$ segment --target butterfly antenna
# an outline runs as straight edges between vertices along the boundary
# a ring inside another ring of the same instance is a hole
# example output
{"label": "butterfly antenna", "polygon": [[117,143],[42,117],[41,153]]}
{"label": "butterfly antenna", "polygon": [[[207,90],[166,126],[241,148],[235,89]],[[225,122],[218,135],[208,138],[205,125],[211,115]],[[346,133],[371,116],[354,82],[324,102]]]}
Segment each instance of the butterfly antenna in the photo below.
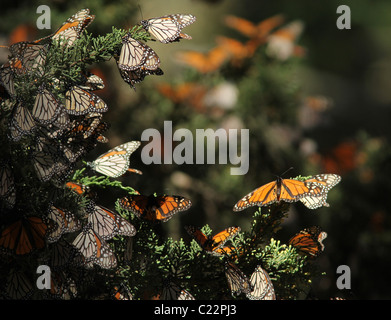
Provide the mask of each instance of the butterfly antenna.
{"label": "butterfly antenna", "polygon": [[293,169],[293,167],[288,168],[285,172],[284,172],[280,175],[283,176],[289,171]]}
{"label": "butterfly antenna", "polygon": [[138,7],[140,12],[141,18],[141,20],[144,20],[141,7],[140,3],[138,3]]}

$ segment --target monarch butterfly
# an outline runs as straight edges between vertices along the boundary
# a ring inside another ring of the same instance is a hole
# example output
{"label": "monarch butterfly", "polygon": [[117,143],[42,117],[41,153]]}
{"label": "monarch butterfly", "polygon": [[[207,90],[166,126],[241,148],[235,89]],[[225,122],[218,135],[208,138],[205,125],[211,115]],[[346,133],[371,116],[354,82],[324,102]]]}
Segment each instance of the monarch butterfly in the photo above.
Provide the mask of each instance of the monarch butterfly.
{"label": "monarch butterfly", "polygon": [[4,199],[6,207],[11,208],[15,205],[16,197],[15,188],[14,177],[10,166],[6,163],[1,163],[0,166],[0,199]]}
{"label": "monarch butterfly", "polygon": [[118,286],[114,286],[113,298],[117,300],[133,300],[133,297],[130,291],[127,286],[122,283],[121,283],[119,287]]}
{"label": "monarch butterfly", "polygon": [[87,162],[87,165],[97,172],[113,178],[118,177],[122,175],[127,171],[136,172],[134,173],[142,174],[141,171],[134,169],[129,169],[129,160],[130,156],[142,143],[138,141],[131,141],[116,147],[101,155],[96,159],[92,162]]}
{"label": "monarch butterfly", "polygon": [[230,27],[238,31],[242,34],[250,38],[257,38],[261,39],[265,37],[270,31],[282,24],[284,19],[282,15],[273,16],[262,21],[257,24],[255,24],[243,18],[237,17],[232,15],[228,15],[225,19],[225,23]]}
{"label": "monarch butterfly", "polygon": [[76,298],[78,293],[76,284],[75,280],[71,278],[69,274],[67,274],[62,269],[57,271],[51,272],[51,283],[50,290],[45,292],[45,293],[49,298],[54,299],[68,300]]}
{"label": "monarch butterfly", "polygon": [[129,84],[133,88],[135,88],[134,84],[143,81],[146,75],[163,75],[163,72],[160,68],[160,60],[155,51],[145,44],[132,38],[129,33],[123,38],[121,50],[117,63],[120,74],[124,81]]}
{"label": "monarch butterfly", "polygon": [[100,266],[105,269],[111,269],[117,267],[117,260],[112,250],[108,244],[96,234],[92,228],[91,222],[86,224],[83,228],[79,235],[75,238],[72,244],[79,250],[84,257],[86,265],[90,263],[96,264]]}
{"label": "monarch butterfly", "polygon": [[59,113],[61,108],[63,108],[51,92],[44,87],[40,86],[37,94],[32,112],[32,117],[42,124],[48,124],[54,121],[57,117]]}
{"label": "monarch butterfly", "polygon": [[79,85],[82,89],[95,91],[93,90],[99,90],[104,89],[105,85],[104,86],[104,81],[98,76],[89,72],[86,73],[88,74],[82,74],[84,78],[84,83],[83,85]]}
{"label": "monarch butterfly", "polygon": [[69,188],[79,195],[81,195],[89,193],[90,189],[88,186],[81,184],[69,181],[64,185],[68,188]]}
{"label": "monarch butterfly", "polygon": [[14,300],[29,299],[34,292],[34,288],[30,280],[24,272],[18,270],[12,269],[10,273],[7,278],[6,291],[7,297]]}
{"label": "monarch butterfly", "polygon": [[99,97],[95,94],[89,91],[85,90],[80,87],[75,85],[68,90],[65,95],[66,102],[65,104],[65,108],[69,114],[74,115],[82,115],[86,114],[90,112],[97,112],[102,113],[107,111],[108,107],[106,103]]}
{"label": "monarch butterfly", "polygon": [[88,215],[88,220],[91,224],[92,228],[97,235],[104,240],[112,239],[115,235],[132,236],[136,235],[136,230],[134,226],[129,222],[117,214],[108,209],[96,204],[92,204],[92,208]]}
{"label": "monarch butterfly", "polygon": [[193,39],[189,35],[182,33],[181,30],[185,27],[195,22],[196,17],[190,14],[174,14],[170,15],[166,15],[158,18],[153,18],[146,20],[139,21],[143,28],[147,31],[158,40],[163,43],[168,43],[181,40],[179,39]]}
{"label": "monarch butterfly", "polygon": [[185,289],[183,289],[179,286],[170,280],[166,279],[163,284],[163,287],[162,292],[160,296],[160,300],[195,300],[195,298]]}
{"label": "monarch butterfly", "polygon": [[90,10],[87,8],[81,10],[72,16],[63,23],[63,25],[50,37],[55,40],[60,40],[60,45],[72,46],[75,40],[79,38],[81,34],[88,26],[94,19],[95,17],[94,15],[90,15]]}
{"label": "monarch butterfly", "polygon": [[324,246],[322,242],[327,236],[327,233],[321,230],[321,228],[317,226],[313,226],[309,228],[306,228],[295,235],[289,240],[289,244],[296,248],[300,251],[311,257],[316,257],[320,255],[324,250]]}
{"label": "monarch butterfly", "polygon": [[52,243],[58,241],[63,234],[73,232],[79,230],[81,227],[80,221],[70,212],[66,210],[60,209],[52,205],[50,205],[48,212],[48,217],[56,223],[56,227],[47,235],[47,239],[48,243]]}
{"label": "monarch butterfly", "polygon": [[50,231],[49,224],[45,222],[42,218],[35,216],[31,216],[27,217],[23,217],[16,221],[10,224],[3,229],[0,238],[0,246],[13,252],[17,255],[22,255],[27,254],[31,252],[35,249],[42,249],[46,244],[45,237],[48,231]]}
{"label": "monarch butterfly", "polygon": [[186,231],[192,236],[201,247],[201,248],[210,253],[214,255],[221,256],[221,250],[225,243],[229,240],[233,238],[242,228],[236,226],[230,227],[218,233],[214,236],[206,236],[199,228],[192,226],[185,226]]}
{"label": "monarch butterfly", "polygon": [[225,267],[225,273],[228,283],[232,295],[238,295],[241,293],[249,294],[251,291],[251,285],[246,275],[234,264],[226,261],[225,264],[224,269]]}
{"label": "monarch butterfly", "polygon": [[65,160],[59,156],[59,152],[57,147],[53,140],[46,138],[41,136],[37,138],[36,149],[32,155],[33,161],[33,165],[36,171],[38,178],[42,181],[49,181],[54,175],[61,176],[65,176],[68,172],[69,167],[70,169],[70,164],[65,162]]}
{"label": "monarch butterfly", "polygon": [[268,183],[252,191],[236,203],[232,211],[240,211],[252,206],[267,206],[274,203],[282,201],[288,202],[290,203],[295,202],[307,196],[323,196],[325,192],[322,186],[314,183],[292,179],[283,179],[277,176],[277,180]]}
{"label": "monarch butterfly", "polygon": [[229,55],[225,48],[220,46],[216,46],[206,53],[196,52],[198,51],[192,51],[180,52],[177,56],[178,61],[187,65],[195,69],[199,72],[204,74],[218,70],[223,64],[229,56]]}
{"label": "monarch butterfly", "polygon": [[271,34],[268,38],[268,43],[266,49],[266,53],[270,56],[283,61],[294,55],[301,56],[305,54],[305,49],[295,44],[295,40],[299,37],[305,27],[302,21],[297,20],[290,23],[284,27],[279,29]]}
{"label": "monarch butterfly", "polygon": [[[32,116],[31,112],[24,106],[23,102],[19,102],[13,111],[13,115],[11,121],[10,127],[13,126],[18,131],[21,136],[26,135],[32,134],[32,133],[37,127],[35,121]],[[19,135],[16,136],[19,137]]]}
{"label": "monarch butterfly", "polygon": [[341,176],[334,174],[319,174],[312,177],[304,181],[308,183],[313,183],[323,187],[324,193],[320,196],[307,196],[300,199],[301,202],[307,207],[311,209],[315,209],[324,206],[328,207],[330,205],[326,201],[327,199],[328,191],[341,181]]}
{"label": "monarch butterfly", "polygon": [[45,61],[46,57],[47,50],[48,46],[32,42],[22,41],[23,42],[18,42],[10,46],[9,49],[12,55],[21,61],[21,63],[26,70],[27,71],[38,69],[38,74],[43,75],[43,69],[42,67]]}
{"label": "monarch butterfly", "polygon": [[250,278],[250,282],[252,289],[246,296],[251,300],[275,300],[276,298],[275,294],[274,287],[267,272],[259,265],[256,268]]}
{"label": "monarch butterfly", "polygon": [[8,94],[12,97],[15,95],[15,91],[13,79],[14,75],[10,65],[9,62],[7,62],[1,66],[0,71],[0,83],[6,90]]}
{"label": "monarch butterfly", "polygon": [[151,221],[160,221],[165,222],[172,218],[173,215],[178,212],[184,211],[190,208],[192,204],[190,200],[186,198],[181,196],[171,195],[157,196],[151,195],[147,196],[143,195],[131,195],[121,198],[119,201],[120,206],[124,209],[132,212],[139,218],[145,219]]}

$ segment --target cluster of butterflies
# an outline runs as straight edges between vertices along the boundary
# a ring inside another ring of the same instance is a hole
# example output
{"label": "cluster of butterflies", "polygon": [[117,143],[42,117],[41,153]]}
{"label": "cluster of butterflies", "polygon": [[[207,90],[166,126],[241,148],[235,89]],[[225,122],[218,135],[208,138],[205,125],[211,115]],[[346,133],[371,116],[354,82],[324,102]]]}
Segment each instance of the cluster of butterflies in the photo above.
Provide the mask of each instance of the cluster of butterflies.
{"label": "cluster of butterflies", "polygon": [[[123,39],[120,55],[117,59],[117,65],[121,76],[123,80],[135,89],[135,84],[143,81],[146,75],[163,75],[163,71],[160,67],[160,60],[155,51],[144,43],[131,37],[131,34],[127,34]],[[140,25],[159,41],[163,43],[170,43],[179,41],[181,39],[193,39],[188,35],[182,32],[183,28],[193,23],[196,19],[192,14],[173,14],[141,21]]]}
{"label": "cluster of butterflies", "polygon": [[251,58],[259,47],[266,44],[269,55],[279,58],[284,57],[285,59],[289,56],[294,54],[298,55],[305,51],[294,42],[301,33],[300,22],[294,21],[282,27],[285,18],[281,15],[274,16],[255,24],[243,18],[230,15],[225,18],[225,24],[248,39],[244,42],[232,38],[221,36],[216,38],[217,45],[205,53],[194,51],[181,52],[177,57],[178,61],[193,68],[199,72],[204,74],[214,72],[219,69],[227,62],[236,67],[241,67],[246,59]]}

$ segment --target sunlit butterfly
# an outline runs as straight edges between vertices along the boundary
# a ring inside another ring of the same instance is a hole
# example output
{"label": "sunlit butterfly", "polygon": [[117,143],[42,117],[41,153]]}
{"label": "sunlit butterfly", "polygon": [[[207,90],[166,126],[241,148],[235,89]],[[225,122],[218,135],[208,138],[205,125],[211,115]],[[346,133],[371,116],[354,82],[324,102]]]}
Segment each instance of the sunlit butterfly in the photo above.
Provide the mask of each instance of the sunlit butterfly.
{"label": "sunlit butterfly", "polygon": [[130,156],[142,143],[138,141],[131,141],[116,147],[101,155],[96,159],[92,162],[87,162],[87,165],[97,172],[113,178],[118,177],[124,174],[128,171],[137,173],[142,175],[141,171],[134,169],[129,169],[129,160]]}
{"label": "sunlit butterfly", "polygon": [[175,213],[187,210],[191,207],[191,201],[185,197],[173,195],[166,195],[160,196],[148,195],[150,196],[142,195],[131,195],[121,198],[119,201],[120,206],[124,209],[130,211],[140,218],[151,221],[160,221],[165,222],[172,218]]}
{"label": "sunlit butterfly", "polygon": [[218,233],[214,236],[208,236],[203,233],[200,228],[192,226],[185,226],[186,231],[189,233],[204,250],[212,254],[220,256],[223,251],[225,250],[221,250],[227,241],[233,238],[242,228],[236,226],[230,227]]}
{"label": "sunlit butterfly", "polygon": [[240,211],[251,206],[267,206],[274,203],[282,201],[290,203],[299,201],[301,199],[307,196],[323,196],[325,192],[322,186],[314,183],[296,180],[294,179],[283,179],[277,176],[277,180],[268,183],[252,191],[236,203],[232,211]]}
{"label": "sunlit butterfly", "polygon": [[160,60],[155,51],[145,44],[132,38],[128,33],[123,39],[121,50],[117,63],[120,74],[124,81],[134,88],[134,84],[143,81],[146,75],[161,75],[164,73],[160,68]]}
{"label": "sunlit butterfly", "polygon": [[193,23],[196,19],[196,17],[190,14],[173,14],[156,18],[152,18],[147,20],[143,20],[139,23],[153,36],[158,40],[163,43],[168,43],[181,40],[179,39],[192,39],[191,36],[181,32],[183,28]]}
{"label": "sunlit butterfly", "polygon": [[2,231],[0,238],[0,247],[2,247],[13,252],[17,255],[22,255],[27,254],[31,252],[36,249],[40,249],[44,248],[46,241],[45,237],[47,233],[50,229],[48,225],[42,218],[35,216],[29,216],[27,217],[23,217],[16,221],[6,226]]}
{"label": "sunlit butterfly", "polygon": [[47,124],[53,122],[57,117],[63,107],[57,100],[52,93],[43,86],[41,86],[38,90],[34,105],[32,113],[33,118],[42,124]]}
{"label": "sunlit butterfly", "polygon": [[52,243],[58,241],[63,234],[73,232],[78,230],[81,228],[81,224],[79,220],[72,213],[67,210],[58,208],[52,205],[50,205],[48,212],[48,216],[51,220],[55,222],[56,225],[51,232],[47,234],[47,239],[48,243]]}
{"label": "sunlit butterfly", "polygon": [[334,174],[319,174],[314,176],[304,181],[307,183],[313,183],[323,187],[323,193],[319,196],[311,195],[301,198],[300,201],[307,207],[311,209],[315,209],[324,206],[328,207],[330,205],[326,202],[328,193],[329,189],[330,190],[337,184],[341,181],[341,176]]}
{"label": "sunlit butterfly", "polygon": [[90,10],[86,8],[81,10],[68,19],[63,24],[51,37],[54,40],[59,40],[61,45],[72,46],[75,40],[79,38],[81,34],[94,19],[95,17],[94,15],[90,15]]}
{"label": "sunlit butterfly", "polygon": [[66,101],[65,108],[69,114],[74,115],[83,115],[91,112],[95,112],[102,113],[108,111],[108,106],[100,97],[93,93],[78,86],[73,86],[66,92],[65,97]]}
{"label": "sunlit butterfly", "polygon": [[136,234],[136,230],[134,226],[128,221],[123,218],[118,214],[100,205],[92,204],[88,214],[88,222],[90,222],[92,228],[96,234],[100,236],[104,240],[109,240],[118,235],[129,236],[133,236]]}
{"label": "sunlit butterfly", "polygon": [[251,291],[251,285],[246,275],[234,264],[230,262],[226,261],[225,264],[225,273],[228,283],[232,295],[238,295],[242,293],[249,294]]}
{"label": "sunlit butterfly", "polygon": [[82,228],[82,230],[78,236],[74,240],[72,244],[81,252],[85,259],[85,264],[93,263],[98,265],[105,269],[111,269],[117,267],[117,260],[112,249],[110,247],[92,228],[91,222]]}
{"label": "sunlit butterfly", "polygon": [[250,278],[251,290],[246,296],[251,300],[275,300],[276,298],[275,294],[274,287],[267,272],[259,265],[256,268]]}
{"label": "sunlit butterfly", "polygon": [[316,257],[320,255],[324,250],[324,246],[322,242],[327,236],[327,233],[321,230],[321,228],[317,226],[311,226],[313,227],[303,229],[289,240],[289,244],[296,248],[301,252],[307,255],[312,257]]}

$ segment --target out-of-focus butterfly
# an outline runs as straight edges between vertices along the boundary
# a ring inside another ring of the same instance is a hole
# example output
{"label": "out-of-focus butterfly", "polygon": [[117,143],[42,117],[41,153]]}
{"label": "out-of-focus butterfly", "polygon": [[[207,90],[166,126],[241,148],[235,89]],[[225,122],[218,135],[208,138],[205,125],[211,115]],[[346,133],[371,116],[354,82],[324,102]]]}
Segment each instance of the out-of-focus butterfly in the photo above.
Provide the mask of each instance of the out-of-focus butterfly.
{"label": "out-of-focus butterfly", "polygon": [[117,63],[120,74],[124,81],[129,84],[133,88],[135,88],[134,84],[143,81],[146,75],[161,75],[164,73],[160,68],[160,60],[155,51],[145,44],[132,38],[128,33],[123,39],[121,50]]}
{"label": "out-of-focus butterfly", "polygon": [[274,287],[267,272],[259,265],[256,268],[250,278],[251,290],[246,296],[251,300],[275,300],[276,298],[275,294]]}
{"label": "out-of-focus butterfly", "polygon": [[65,97],[66,101],[65,108],[69,114],[74,115],[83,115],[91,112],[95,112],[102,113],[108,111],[108,106],[99,96],[76,85],[72,87],[66,92]]}
{"label": "out-of-focus butterfly", "polygon": [[52,36],[50,36],[52,40],[59,40],[61,45],[72,46],[75,41],[79,38],[81,34],[88,26],[94,19],[95,17],[94,15],[90,15],[90,10],[87,8],[81,10],[68,19],[63,24]]}
{"label": "out-of-focus butterfly", "polygon": [[207,88],[201,84],[194,82],[184,82],[174,86],[167,83],[158,84],[157,89],[161,94],[169,99],[174,103],[189,104],[197,110],[201,110],[205,109],[204,102],[203,102],[205,95],[207,92]]}
{"label": "out-of-focus butterfly", "polygon": [[129,168],[130,156],[142,143],[138,141],[131,141],[116,147],[101,155],[96,159],[92,162],[87,162],[87,165],[97,172],[113,178],[118,177],[124,174],[128,171],[133,172],[138,174],[142,174],[142,172],[138,170]]}
{"label": "out-of-focus butterfly", "polygon": [[58,241],[63,234],[73,232],[79,230],[81,227],[81,223],[72,213],[67,210],[61,209],[54,206],[50,205],[48,212],[48,216],[51,220],[55,222],[56,225],[51,232],[47,234],[47,239],[48,243],[52,243]]}
{"label": "out-of-focus butterfly", "polygon": [[36,216],[29,216],[27,217],[23,217],[5,227],[0,236],[0,246],[18,255],[22,255],[27,254],[36,249],[41,249],[45,246],[46,240],[45,238],[47,234],[51,229],[50,225],[41,218]]}
{"label": "out-of-focus butterfly", "polygon": [[192,39],[191,36],[181,32],[183,28],[193,23],[196,19],[196,17],[190,14],[174,14],[170,15],[166,15],[161,17],[149,19],[140,21],[140,24],[153,36],[158,40],[163,43],[168,43],[181,40],[179,39]]}
{"label": "out-of-focus butterfly", "polygon": [[289,240],[289,244],[296,248],[301,252],[309,256],[314,258],[320,255],[324,250],[324,246],[322,242],[327,236],[327,233],[321,230],[320,226],[311,226],[313,227],[303,229]]}
{"label": "out-of-focus butterfly", "polygon": [[277,176],[277,180],[268,183],[252,191],[236,203],[232,211],[240,211],[251,206],[267,206],[274,203],[282,201],[289,202],[289,203],[296,202],[307,196],[318,196],[322,197],[326,192],[323,187],[317,184],[293,179],[283,179]]}
{"label": "out-of-focus butterfly", "polygon": [[177,54],[177,60],[182,63],[187,65],[195,69],[199,72],[204,74],[218,70],[222,66],[229,56],[229,54],[226,49],[220,46],[216,46],[206,53],[195,51],[191,51],[181,52]]}
{"label": "out-of-focus butterfly", "polygon": [[221,256],[224,252],[224,246],[226,242],[234,237],[242,228],[236,226],[230,227],[218,233],[214,236],[208,236],[203,233],[200,228],[192,226],[185,226],[185,230],[192,236],[201,247],[201,248],[210,253],[214,255]]}
{"label": "out-of-focus butterfly", "polygon": [[251,291],[251,286],[250,282],[245,274],[234,264],[230,262],[226,261],[225,264],[225,273],[231,293],[233,296],[238,295],[242,293],[249,294]]}
{"label": "out-of-focus butterfly", "polygon": [[307,183],[313,183],[323,187],[323,194],[320,196],[311,195],[301,198],[300,201],[307,207],[311,209],[315,209],[324,206],[328,207],[330,205],[326,202],[328,193],[329,189],[330,190],[337,184],[341,181],[341,176],[334,174],[319,174],[314,176],[304,181]]}
{"label": "out-of-focus butterfly", "polygon": [[254,38],[263,39],[275,28],[281,25],[284,20],[284,16],[280,15],[273,16],[262,21],[257,24],[243,18],[237,17],[232,15],[228,15],[225,19],[225,23],[230,27],[238,31],[249,38]]}
{"label": "out-of-focus butterfly", "polygon": [[267,40],[268,42],[266,49],[266,53],[270,56],[278,59],[283,61],[287,59],[292,56],[303,56],[305,53],[305,48],[300,46],[295,43],[296,39],[300,36],[304,28],[304,25],[302,21],[297,20],[292,22],[269,35]]}
{"label": "out-of-focus butterfly", "polygon": [[151,221],[160,221],[165,222],[172,218],[175,213],[187,210],[191,207],[191,201],[185,197],[173,195],[166,195],[160,196],[148,195],[150,196],[142,195],[131,195],[121,198],[119,201],[120,206],[124,209],[130,211],[140,218]]}
{"label": "out-of-focus butterfly", "polygon": [[190,292],[185,289],[183,289],[172,281],[168,279],[166,279],[163,284],[163,287],[162,292],[160,296],[160,300],[195,300],[195,299],[190,293]]}
{"label": "out-of-focus butterfly", "polygon": [[127,236],[134,236],[136,233],[136,229],[131,223],[112,211],[102,206],[97,205],[92,202],[90,211],[88,214],[88,222],[90,222],[92,228],[96,234],[100,236],[104,240],[109,240],[118,235]]}
{"label": "out-of-focus butterfly", "polygon": [[114,254],[113,250],[110,247],[98,234],[94,232],[91,223],[87,223],[83,228],[79,235],[75,238],[72,244],[80,251],[83,256],[85,260],[85,264],[88,265],[91,263],[96,264],[105,269],[111,269],[117,267],[117,259]]}

